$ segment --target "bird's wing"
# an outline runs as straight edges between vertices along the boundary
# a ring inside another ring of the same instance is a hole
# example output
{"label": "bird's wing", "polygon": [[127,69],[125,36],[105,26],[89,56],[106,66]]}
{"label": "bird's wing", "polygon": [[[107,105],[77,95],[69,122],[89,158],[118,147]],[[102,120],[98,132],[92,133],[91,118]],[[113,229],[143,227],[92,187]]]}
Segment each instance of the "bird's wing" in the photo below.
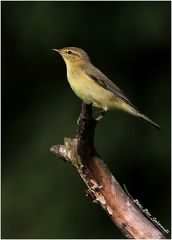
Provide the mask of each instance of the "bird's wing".
{"label": "bird's wing", "polygon": [[101,71],[91,64],[88,66],[84,66],[82,69],[88,76],[98,84],[104,88],[112,92],[115,96],[123,101],[128,104],[135,109],[137,109],[130,101],[125,95],[125,93],[119,88],[108,78],[104,75]]}

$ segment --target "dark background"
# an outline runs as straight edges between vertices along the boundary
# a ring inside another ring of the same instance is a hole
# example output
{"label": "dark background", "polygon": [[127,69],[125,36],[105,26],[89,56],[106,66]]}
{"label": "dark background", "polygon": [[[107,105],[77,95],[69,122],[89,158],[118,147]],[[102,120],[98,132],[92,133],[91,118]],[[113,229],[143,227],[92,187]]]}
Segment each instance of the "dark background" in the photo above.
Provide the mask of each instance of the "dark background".
{"label": "dark background", "polygon": [[123,238],[123,236],[113,224],[104,211],[98,206],[85,197],[86,188],[76,171],[71,165],[65,163],[49,152],[49,148],[54,144],[63,143],[63,137],[74,137],[77,129],[76,121],[81,108],[81,101],[72,92],[66,79],[66,71],[64,61],[50,49],[71,46],[81,47],[88,52],[94,64],[98,67],[122,89],[132,101],[139,108],[163,128],[159,131],[142,120],[118,111],[108,112],[97,128],[95,143],[100,154],[117,179],[121,184],[125,183],[131,195],[139,201],[166,229],[170,229],[170,33],[170,20],[171,2],[1,2],[2,20],[2,238]]}

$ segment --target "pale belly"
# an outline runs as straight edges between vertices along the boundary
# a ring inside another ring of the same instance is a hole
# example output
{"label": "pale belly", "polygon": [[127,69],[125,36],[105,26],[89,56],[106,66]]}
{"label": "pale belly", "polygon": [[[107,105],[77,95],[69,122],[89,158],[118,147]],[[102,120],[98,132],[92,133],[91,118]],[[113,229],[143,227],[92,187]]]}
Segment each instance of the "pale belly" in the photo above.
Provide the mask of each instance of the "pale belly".
{"label": "pale belly", "polygon": [[93,104],[93,106],[106,110],[110,108],[115,108],[114,103],[115,105],[115,101],[117,105],[118,100],[115,98],[114,94],[107,90],[102,87],[95,82],[93,81],[95,80],[89,79],[85,74],[80,72],[79,77],[78,74],[72,74],[72,78],[70,73],[69,75],[68,73],[68,80],[71,87],[75,94],[85,102],[90,102],[90,100]]}

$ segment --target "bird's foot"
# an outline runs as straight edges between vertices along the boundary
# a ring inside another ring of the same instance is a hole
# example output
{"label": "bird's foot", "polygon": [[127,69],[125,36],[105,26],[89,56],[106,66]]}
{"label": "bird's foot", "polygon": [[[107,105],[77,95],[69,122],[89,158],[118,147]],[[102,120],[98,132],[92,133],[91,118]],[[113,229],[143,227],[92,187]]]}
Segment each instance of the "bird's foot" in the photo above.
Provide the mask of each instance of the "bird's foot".
{"label": "bird's foot", "polygon": [[96,121],[100,121],[103,117],[104,116],[106,111],[104,110],[100,110],[102,111],[99,111],[94,114],[94,118]]}

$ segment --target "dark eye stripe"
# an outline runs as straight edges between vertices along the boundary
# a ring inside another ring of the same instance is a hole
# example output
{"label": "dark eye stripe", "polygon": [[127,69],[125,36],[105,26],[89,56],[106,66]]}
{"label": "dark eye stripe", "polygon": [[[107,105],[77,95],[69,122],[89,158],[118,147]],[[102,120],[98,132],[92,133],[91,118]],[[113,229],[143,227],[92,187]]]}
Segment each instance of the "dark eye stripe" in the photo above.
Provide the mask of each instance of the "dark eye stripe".
{"label": "dark eye stripe", "polygon": [[71,54],[76,56],[80,56],[80,54],[72,51],[70,50],[66,50],[66,53],[70,55],[71,55]]}

